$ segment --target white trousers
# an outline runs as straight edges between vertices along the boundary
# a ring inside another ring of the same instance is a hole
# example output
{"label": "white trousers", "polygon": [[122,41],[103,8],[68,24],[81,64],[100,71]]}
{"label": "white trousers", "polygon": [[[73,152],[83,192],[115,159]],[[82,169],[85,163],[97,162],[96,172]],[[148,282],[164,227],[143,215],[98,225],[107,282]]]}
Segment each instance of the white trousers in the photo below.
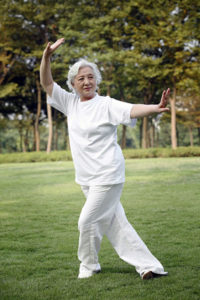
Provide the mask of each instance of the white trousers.
{"label": "white trousers", "polygon": [[94,271],[100,268],[98,260],[98,253],[100,249],[100,246],[103,235],[107,235],[108,238],[121,259],[130,264],[135,266],[136,270],[140,275],[147,271],[151,271],[158,274],[166,274],[161,264],[151,253],[127,219],[123,208],[120,202],[121,192],[122,194],[123,184],[117,184],[115,185],[91,186],[81,186],[83,193],[85,194],[86,200],[81,212],[78,224],[79,232],[80,230],[78,253],[78,257],[82,266]]}

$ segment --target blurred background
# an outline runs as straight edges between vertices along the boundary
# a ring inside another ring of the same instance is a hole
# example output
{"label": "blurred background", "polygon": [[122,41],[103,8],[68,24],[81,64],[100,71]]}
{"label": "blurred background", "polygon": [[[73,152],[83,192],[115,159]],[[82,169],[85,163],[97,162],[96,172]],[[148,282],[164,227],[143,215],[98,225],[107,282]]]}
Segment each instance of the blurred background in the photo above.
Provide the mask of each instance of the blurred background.
{"label": "blurred background", "polygon": [[0,143],[0,153],[64,150],[69,150],[67,119],[63,115],[46,104],[46,95],[40,86],[39,77],[39,69],[42,53],[48,41],[55,42],[58,38],[65,37],[65,42],[52,57],[52,71],[54,80],[67,90],[66,81],[69,66],[81,57],[97,63],[101,71],[103,80],[100,86],[99,93],[125,102],[150,104],[159,102],[163,89],[171,88],[170,107],[170,112],[156,118],[154,116],[138,120],[135,130],[131,130],[125,126],[120,126],[118,132],[118,140],[122,148],[144,148],[164,147],[174,149],[185,146],[200,146],[200,4],[198,0],[181,0],[176,1],[150,0],[112,0],[76,0],[60,1],[46,0],[42,1],[34,0],[5,0],[0,2]]}

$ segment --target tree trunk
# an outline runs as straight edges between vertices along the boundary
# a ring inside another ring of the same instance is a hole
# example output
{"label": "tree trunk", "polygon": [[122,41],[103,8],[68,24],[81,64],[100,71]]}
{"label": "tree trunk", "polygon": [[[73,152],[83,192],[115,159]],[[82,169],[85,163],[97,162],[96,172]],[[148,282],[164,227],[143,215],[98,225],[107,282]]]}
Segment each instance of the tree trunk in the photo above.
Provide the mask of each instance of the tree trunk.
{"label": "tree trunk", "polygon": [[177,147],[181,146],[180,145],[179,133],[179,129],[177,125],[176,129],[176,133]]}
{"label": "tree trunk", "polygon": [[37,96],[37,110],[35,122],[35,135],[36,147],[36,151],[40,151],[40,141],[39,124],[39,120],[41,112],[41,90],[40,83],[37,75],[36,80]]}
{"label": "tree trunk", "polygon": [[121,146],[122,149],[125,149],[126,147],[126,131],[127,127],[124,125],[123,124],[122,131]]}
{"label": "tree trunk", "polygon": [[176,149],[177,148],[177,144],[176,127],[176,110],[175,106],[176,100],[176,88],[174,85],[174,89],[172,98],[170,98],[171,112],[171,144],[173,149]]}
{"label": "tree trunk", "polygon": [[48,122],[49,132],[48,139],[47,148],[46,152],[49,153],[51,152],[52,143],[53,131],[52,113],[52,111],[51,107],[47,102],[47,108]]}
{"label": "tree trunk", "polygon": [[68,125],[67,118],[65,119],[65,123],[66,137],[66,150],[69,150],[70,152],[70,145],[69,138],[68,129]]}
{"label": "tree trunk", "polygon": [[[126,137],[127,127],[124,125],[122,125],[122,133],[121,144],[121,148],[124,149],[126,148]],[[121,85],[121,84],[119,85],[120,89],[120,99],[123,103],[125,100],[123,89]],[[107,96],[109,91],[110,94],[110,89],[107,90]]]}
{"label": "tree trunk", "polygon": [[155,145],[155,128],[154,124],[152,124],[150,130],[150,140],[151,144],[150,142],[150,147],[152,147],[152,149]]}
{"label": "tree trunk", "polygon": [[107,88],[107,96],[109,96],[110,98],[111,93],[110,89],[110,85],[108,85]]}
{"label": "tree trunk", "polygon": [[159,146],[159,132],[160,131],[156,130],[157,131],[156,136],[156,148],[160,147]]}
{"label": "tree trunk", "polygon": [[[147,148],[151,147],[151,126],[149,129],[149,125],[148,123],[147,125],[148,129],[147,127]],[[148,122],[148,120],[147,118],[147,124]]]}
{"label": "tree trunk", "polygon": [[23,131],[21,127],[19,128],[20,142],[20,152],[23,152]]}
{"label": "tree trunk", "polygon": [[32,125],[33,137],[32,151],[35,151],[36,149],[36,142],[35,129],[35,119]]}
{"label": "tree trunk", "polygon": [[140,123],[139,132],[140,132],[139,139],[140,143],[139,141],[140,148],[142,148],[142,137],[143,133],[142,135],[143,123],[143,119],[140,119]]}
{"label": "tree trunk", "polygon": [[199,142],[198,142],[200,146],[200,127],[197,128],[198,132],[198,138]]}
{"label": "tree trunk", "polygon": [[[148,129],[148,117],[143,117],[142,122],[142,148],[146,149],[147,148],[149,147],[151,142],[150,139],[150,133]],[[151,86],[150,82],[148,88],[144,97],[144,103],[147,105],[151,103],[152,95]]]}
{"label": "tree trunk", "polygon": [[27,152],[29,149],[29,139],[28,134],[29,136],[29,131],[30,130],[26,129],[24,137],[23,146],[23,152]]}
{"label": "tree trunk", "polygon": [[193,147],[194,146],[193,139],[193,133],[192,128],[193,127],[189,126],[189,132],[190,142],[190,146]]}
{"label": "tree trunk", "polygon": [[148,119],[147,117],[143,117],[142,122],[143,122],[142,131],[142,148],[146,149],[147,147],[147,135],[148,123]]}
{"label": "tree trunk", "polygon": [[56,150],[57,152],[58,148],[58,127],[56,123],[55,124],[54,129],[55,127],[54,137],[55,135],[54,144],[54,150]]}

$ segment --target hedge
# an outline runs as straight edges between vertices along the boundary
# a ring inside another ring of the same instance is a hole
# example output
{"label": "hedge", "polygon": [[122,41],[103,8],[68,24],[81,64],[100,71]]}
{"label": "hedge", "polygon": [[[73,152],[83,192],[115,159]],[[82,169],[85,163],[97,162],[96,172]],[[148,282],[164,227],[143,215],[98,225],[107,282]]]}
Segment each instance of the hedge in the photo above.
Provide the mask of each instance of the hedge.
{"label": "hedge", "polygon": [[[200,156],[200,147],[178,147],[177,149],[165,148],[159,148],[137,149],[124,149],[123,152],[125,159],[145,158],[164,157],[189,157]],[[16,153],[0,154],[0,164],[5,163],[18,163],[35,162],[39,162],[62,161],[68,161],[72,160],[72,157],[70,151],[54,151],[49,154],[45,152],[36,152]]]}
{"label": "hedge", "polygon": [[127,149],[123,150],[124,156],[126,159],[139,158],[145,158],[164,157],[189,157],[200,156],[200,147],[178,147],[177,149],[165,148],[158,148],[138,149]]}
{"label": "hedge", "polygon": [[50,153],[42,152],[32,152],[18,153],[14,153],[0,154],[0,164],[5,163],[17,163],[36,162],[42,162],[59,161],[63,161],[72,160],[71,154],[70,151],[54,151]]}

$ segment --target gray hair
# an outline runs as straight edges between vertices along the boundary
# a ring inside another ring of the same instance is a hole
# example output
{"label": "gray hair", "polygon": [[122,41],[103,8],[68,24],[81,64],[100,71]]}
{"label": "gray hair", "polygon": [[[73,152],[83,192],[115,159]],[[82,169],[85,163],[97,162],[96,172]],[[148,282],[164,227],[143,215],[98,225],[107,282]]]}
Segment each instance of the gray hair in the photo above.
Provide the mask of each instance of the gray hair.
{"label": "gray hair", "polygon": [[79,59],[77,62],[70,67],[68,74],[67,84],[70,90],[74,92],[76,92],[73,86],[74,79],[78,73],[80,68],[85,67],[89,67],[93,70],[96,81],[97,88],[100,83],[102,79],[101,74],[96,64],[94,63],[92,63],[84,59]]}

